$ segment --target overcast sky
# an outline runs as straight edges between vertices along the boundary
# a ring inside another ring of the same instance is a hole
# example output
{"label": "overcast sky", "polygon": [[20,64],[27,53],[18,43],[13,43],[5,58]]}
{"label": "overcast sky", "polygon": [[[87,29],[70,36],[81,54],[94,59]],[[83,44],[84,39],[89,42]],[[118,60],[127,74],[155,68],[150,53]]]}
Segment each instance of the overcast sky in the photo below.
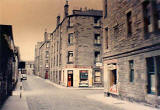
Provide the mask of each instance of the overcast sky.
{"label": "overcast sky", "polygon": [[[65,0],[0,0],[0,24],[8,24],[13,25],[13,32],[14,36],[15,44],[20,47],[20,52],[22,61],[23,60],[34,60],[34,53],[35,45],[38,41],[42,41],[45,28],[47,28],[47,32],[51,32],[55,29],[56,21],[56,16],[60,14],[63,17]],[[71,13],[72,9],[76,9],[82,7],[82,8],[86,7],[94,9],[102,9],[102,0],[69,0],[70,10]]]}

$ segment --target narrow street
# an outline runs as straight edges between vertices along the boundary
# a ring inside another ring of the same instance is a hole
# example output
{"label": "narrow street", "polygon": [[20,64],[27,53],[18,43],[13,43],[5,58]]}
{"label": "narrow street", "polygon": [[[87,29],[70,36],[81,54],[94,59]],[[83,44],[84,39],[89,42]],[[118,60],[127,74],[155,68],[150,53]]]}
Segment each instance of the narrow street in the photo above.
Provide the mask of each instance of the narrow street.
{"label": "narrow street", "polygon": [[96,94],[101,93],[104,91],[102,90],[91,90],[67,89],[59,88],[55,87],[47,82],[48,81],[35,76],[28,76],[28,79],[23,81],[23,89],[24,87],[23,95],[22,97],[26,96],[26,100],[28,105],[29,110],[121,110],[110,105],[104,104],[100,102],[92,100],[87,98],[87,95],[92,95]]}

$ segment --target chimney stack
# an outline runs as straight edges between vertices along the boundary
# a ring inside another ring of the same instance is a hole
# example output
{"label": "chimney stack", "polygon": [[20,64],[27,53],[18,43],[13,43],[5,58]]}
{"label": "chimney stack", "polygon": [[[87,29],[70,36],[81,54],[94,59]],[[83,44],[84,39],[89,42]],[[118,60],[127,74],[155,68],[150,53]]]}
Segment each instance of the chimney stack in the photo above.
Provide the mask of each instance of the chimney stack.
{"label": "chimney stack", "polygon": [[58,15],[57,18],[57,27],[60,23],[60,15]]}
{"label": "chimney stack", "polygon": [[68,2],[68,0],[66,0],[66,3],[64,7],[64,17],[68,16],[69,7]]}

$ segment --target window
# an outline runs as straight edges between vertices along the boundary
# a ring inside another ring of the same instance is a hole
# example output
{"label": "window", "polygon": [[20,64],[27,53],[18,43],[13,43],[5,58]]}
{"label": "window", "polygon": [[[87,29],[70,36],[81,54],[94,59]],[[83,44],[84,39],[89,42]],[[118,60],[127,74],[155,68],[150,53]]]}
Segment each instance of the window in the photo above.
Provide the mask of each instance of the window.
{"label": "window", "polygon": [[48,62],[47,64],[46,62],[45,67],[48,68],[49,66]]}
{"label": "window", "polygon": [[100,70],[95,70],[94,82],[101,82],[101,74]]}
{"label": "window", "polygon": [[159,30],[160,28],[160,0],[155,1],[158,3],[156,3],[157,5],[157,18],[158,22],[157,20],[158,28]]}
{"label": "window", "polygon": [[49,43],[46,43],[46,48],[49,48]]}
{"label": "window", "polygon": [[71,18],[69,16],[68,23],[68,27],[73,27],[73,23],[71,22]]}
{"label": "window", "polygon": [[151,2],[149,1],[145,1],[143,4],[144,18],[144,29],[146,33],[152,32],[153,31],[152,28],[151,15]]}
{"label": "window", "polygon": [[104,17],[107,17],[107,0],[103,1],[105,2],[104,5],[105,10],[104,8],[105,11],[104,14]]}
{"label": "window", "polygon": [[73,51],[69,51],[68,54],[68,61],[69,65],[71,63],[73,63]]}
{"label": "window", "polygon": [[114,36],[117,38],[119,34],[119,26],[117,25],[113,27],[114,29]]}
{"label": "window", "polygon": [[106,28],[105,31],[105,48],[108,49],[108,28]]}
{"label": "window", "polygon": [[86,70],[80,70],[80,81],[87,81],[88,79],[88,71]]}
{"label": "window", "polygon": [[58,48],[59,45],[59,42],[57,40],[57,53],[58,51],[59,46]]}
{"label": "window", "polygon": [[61,58],[62,60],[61,56],[62,58],[62,54],[60,54],[59,59],[59,65],[61,65],[61,60],[62,62]]}
{"label": "window", "polygon": [[147,69],[147,92],[150,94],[155,94],[160,95],[160,84],[159,86],[160,82],[160,78],[159,80],[160,74],[160,56],[155,56],[157,57],[150,57],[146,59]]}
{"label": "window", "polygon": [[50,57],[49,56],[49,52],[47,50],[46,52],[46,58]]}
{"label": "window", "polygon": [[58,65],[58,56],[57,54],[56,65],[57,67]]}
{"label": "window", "polygon": [[73,44],[73,33],[69,33],[71,34],[68,34],[68,44]]}
{"label": "window", "polygon": [[134,62],[135,61],[131,60],[129,62],[129,71],[130,75],[129,73],[130,82],[133,82],[134,80]]}
{"label": "window", "polygon": [[100,27],[100,17],[94,17],[94,26],[96,27]]}
{"label": "window", "polygon": [[101,61],[100,57],[100,53],[101,52],[97,51],[95,53],[95,63],[100,62]]}
{"label": "window", "polygon": [[127,28],[128,36],[131,36],[132,34],[132,23],[131,12],[127,13]]}
{"label": "window", "polygon": [[101,43],[101,39],[100,34],[95,34],[95,43],[96,45],[100,45]]}

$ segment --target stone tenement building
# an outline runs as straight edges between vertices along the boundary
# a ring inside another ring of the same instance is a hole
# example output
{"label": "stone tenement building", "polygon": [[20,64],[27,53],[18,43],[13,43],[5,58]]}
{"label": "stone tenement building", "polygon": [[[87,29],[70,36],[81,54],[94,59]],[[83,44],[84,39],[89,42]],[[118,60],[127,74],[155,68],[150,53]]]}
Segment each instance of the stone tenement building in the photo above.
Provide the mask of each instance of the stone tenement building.
{"label": "stone tenement building", "polygon": [[83,9],[77,10],[73,10],[73,13],[70,15],[68,14],[69,6],[67,1],[64,7],[64,17],[62,21],[60,21],[60,16],[57,16],[57,25],[56,29],[52,32],[50,38],[51,38],[50,43],[50,80],[59,84],[70,87],[72,86],[75,87],[82,87],[103,86],[103,73],[100,67],[102,66],[102,61],[101,57],[102,51],[102,21],[101,23],[102,17],[102,11],[98,10],[81,10]]}
{"label": "stone tenement building", "polygon": [[38,52],[39,50],[38,56],[39,54],[38,65],[39,63],[38,68],[39,73],[38,73],[40,77],[47,79],[48,79],[49,71],[49,55],[50,41],[50,37],[49,39],[50,35],[50,34],[46,32],[44,34],[44,41],[40,43],[38,43],[42,45],[38,45],[39,49]]}
{"label": "stone tenement building", "polygon": [[35,75],[39,76],[40,72],[40,46],[41,46],[43,42],[37,42],[36,46],[35,47],[35,54],[34,67]]}
{"label": "stone tenement building", "polygon": [[10,25],[0,25],[0,106],[8,96],[12,94],[12,91],[16,85],[16,84],[18,80],[18,65],[20,58],[19,52],[19,48],[15,46],[12,30],[12,26]]}
{"label": "stone tenement building", "polygon": [[128,99],[132,101],[144,102],[149,103],[155,105],[159,105],[160,103],[160,44],[160,4],[160,0],[104,0],[104,19],[103,26],[104,24],[103,49],[103,53],[104,75],[104,81],[105,93],[115,95],[123,99]]}

